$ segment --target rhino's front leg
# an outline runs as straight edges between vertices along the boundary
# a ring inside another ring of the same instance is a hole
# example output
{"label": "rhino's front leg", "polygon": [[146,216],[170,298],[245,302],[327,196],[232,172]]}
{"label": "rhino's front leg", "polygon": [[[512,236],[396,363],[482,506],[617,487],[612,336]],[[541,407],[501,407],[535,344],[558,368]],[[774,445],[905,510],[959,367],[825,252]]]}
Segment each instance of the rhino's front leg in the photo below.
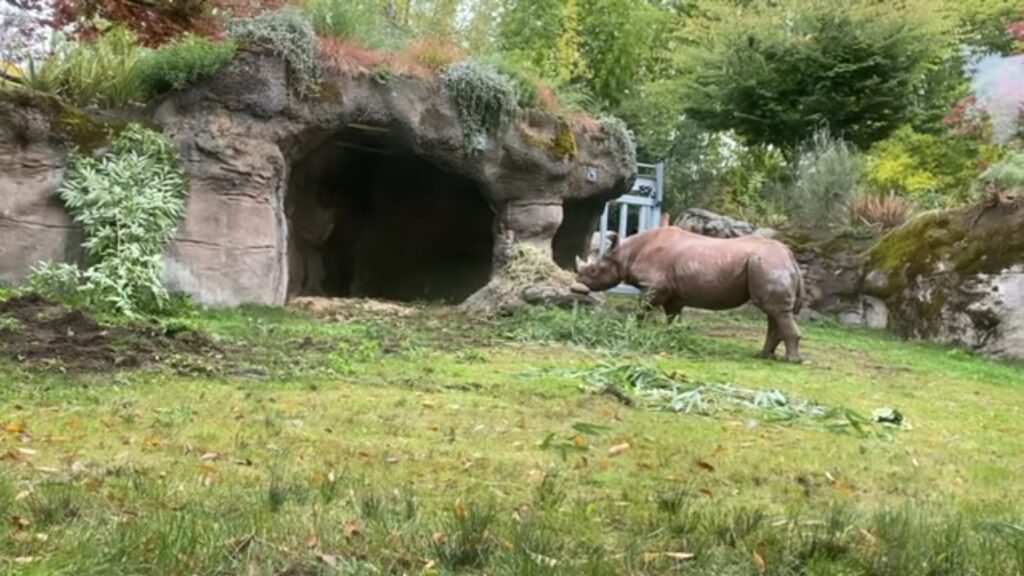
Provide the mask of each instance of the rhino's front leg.
{"label": "rhino's front leg", "polygon": [[641,292],[637,315],[637,320],[642,323],[646,321],[649,316],[654,309],[663,307],[665,302],[665,297],[658,290],[651,288],[641,288]]}

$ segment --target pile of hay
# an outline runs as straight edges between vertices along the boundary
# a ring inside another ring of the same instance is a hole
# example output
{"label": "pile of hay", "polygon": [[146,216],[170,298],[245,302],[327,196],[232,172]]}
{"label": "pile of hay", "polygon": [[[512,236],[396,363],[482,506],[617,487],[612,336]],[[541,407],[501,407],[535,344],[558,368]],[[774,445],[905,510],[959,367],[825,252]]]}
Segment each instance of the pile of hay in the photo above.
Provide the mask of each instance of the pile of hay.
{"label": "pile of hay", "polygon": [[487,285],[468,298],[461,306],[462,310],[471,314],[489,316],[509,314],[526,304],[545,304],[569,307],[578,302],[596,303],[594,296],[572,293],[571,286],[576,282],[573,274],[557,266],[542,249],[527,243],[516,243],[509,250],[505,266],[495,274]]}

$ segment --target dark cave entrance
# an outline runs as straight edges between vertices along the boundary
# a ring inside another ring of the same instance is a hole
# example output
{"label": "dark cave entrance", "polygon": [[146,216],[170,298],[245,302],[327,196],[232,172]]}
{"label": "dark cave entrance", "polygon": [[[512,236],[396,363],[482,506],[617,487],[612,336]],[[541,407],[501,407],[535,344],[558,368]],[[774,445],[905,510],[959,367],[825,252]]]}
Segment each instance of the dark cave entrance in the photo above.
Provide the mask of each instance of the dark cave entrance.
{"label": "dark cave entrance", "polygon": [[289,227],[289,296],[370,297],[408,301],[425,300],[460,302],[490,281],[492,261],[494,213],[478,186],[469,179],[443,170],[418,157],[394,141],[385,129],[350,129],[331,136],[292,165],[286,204]]}

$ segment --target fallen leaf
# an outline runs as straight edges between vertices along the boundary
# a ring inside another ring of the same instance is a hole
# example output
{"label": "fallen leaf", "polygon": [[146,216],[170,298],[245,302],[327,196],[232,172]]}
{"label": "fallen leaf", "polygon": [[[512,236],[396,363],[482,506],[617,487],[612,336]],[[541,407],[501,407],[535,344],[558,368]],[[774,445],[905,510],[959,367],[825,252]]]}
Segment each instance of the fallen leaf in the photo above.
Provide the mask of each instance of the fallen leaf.
{"label": "fallen leaf", "polygon": [[21,564],[25,564],[34,562],[35,558],[31,556],[23,556],[21,557],[17,557],[14,559],[15,563]]}
{"label": "fallen leaf", "polygon": [[391,456],[387,458],[386,459],[386,463],[390,464],[394,464],[400,462],[400,458],[397,456]]}
{"label": "fallen leaf", "polygon": [[442,532],[435,532],[431,537],[432,543],[436,545],[442,545],[446,540],[446,535]]}
{"label": "fallen leaf", "polygon": [[575,435],[572,440],[573,445],[578,448],[582,448],[586,446],[586,439],[581,435]]}
{"label": "fallen leaf", "polygon": [[455,504],[454,511],[456,518],[461,519],[465,517],[466,513],[465,509],[461,502],[461,498],[458,498]]}
{"label": "fallen leaf", "polygon": [[48,535],[43,533],[39,533],[35,534],[35,536],[36,541],[44,542],[48,541]]}
{"label": "fallen leaf", "polygon": [[158,437],[153,435],[149,435],[144,438],[144,444],[149,447],[157,447],[162,444],[162,440]]}
{"label": "fallen leaf", "polygon": [[710,498],[713,497],[713,492],[709,489],[705,488],[701,488],[700,490],[699,488],[699,492]]}
{"label": "fallen leaf", "polygon": [[630,444],[628,442],[624,442],[613,446],[608,450],[609,455],[614,456],[621,454],[627,451],[631,448]]}
{"label": "fallen leaf", "polygon": [[759,573],[764,573],[766,569],[766,564],[764,560],[761,556],[757,551],[753,551],[753,561]]}
{"label": "fallen leaf", "polygon": [[711,472],[715,472],[715,467],[709,463],[703,460],[698,460],[696,463],[698,467],[704,470]]}
{"label": "fallen leaf", "polygon": [[323,563],[333,568],[337,567],[339,562],[339,558],[337,556],[324,554],[320,554],[318,557]]}
{"label": "fallen leaf", "polygon": [[346,538],[350,538],[357,536],[361,534],[363,525],[361,521],[357,519],[353,519],[346,522],[343,527],[343,532]]}
{"label": "fallen leaf", "polygon": [[597,466],[600,470],[604,471],[609,469],[610,467],[610,461],[606,459],[602,459],[597,462]]}
{"label": "fallen leaf", "polygon": [[306,542],[306,546],[309,548],[316,548],[319,542],[319,538],[317,534],[312,534],[307,537]]}
{"label": "fallen leaf", "polygon": [[220,456],[220,454],[215,452],[205,452],[200,458],[200,460],[205,461],[210,461],[218,459]]}
{"label": "fallen leaf", "polygon": [[24,432],[25,426],[24,420],[16,420],[10,422],[6,424],[4,428],[7,433],[13,435],[18,435]]}
{"label": "fallen leaf", "polygon": [[17,452],[18,452],[23,455],[31,456],[37,454],[37,451],[33,449],[28,448],[24,448],[18,447],[20,448],[16,448]]}
{"label": "fallen leaf", "polygon": [[682,561],[691,559],[695,558],[696,555],[692,553],[676,552],[665,552],[664,554],[665,556],[673,559]]}

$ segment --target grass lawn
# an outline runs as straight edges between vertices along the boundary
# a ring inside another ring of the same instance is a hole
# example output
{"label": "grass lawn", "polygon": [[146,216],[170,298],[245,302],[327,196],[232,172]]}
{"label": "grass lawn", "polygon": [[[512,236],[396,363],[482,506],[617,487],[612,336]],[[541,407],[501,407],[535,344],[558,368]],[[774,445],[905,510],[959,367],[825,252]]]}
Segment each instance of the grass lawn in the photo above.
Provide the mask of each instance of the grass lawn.
{"label": "grass lawn", "polygon": [[[804,366],[757,359],[764,321],[754,315],[689,313],[674,327],[653,320],[638,326],[620,302],[600,311],[533,311],[489,324],[464,318],[449,309],[346,306],[319,314],[275,309],[194,312],[162,321],[165,334],[207,333],[215,344],[197,352],[157,344],[161,360],[134,367],[9,357],[0,361],[0,574],[130,575],[251,574],[688,574],[953,575],[1024,574],[1024,367],[988,361],[946,348],[902,342],[880,333],[805,323]],[[876,423],[871,415],[880,408],[892,408],[905,418],[899,427]],[[25,323],[0,317],[0,332],[19,333]]]}

